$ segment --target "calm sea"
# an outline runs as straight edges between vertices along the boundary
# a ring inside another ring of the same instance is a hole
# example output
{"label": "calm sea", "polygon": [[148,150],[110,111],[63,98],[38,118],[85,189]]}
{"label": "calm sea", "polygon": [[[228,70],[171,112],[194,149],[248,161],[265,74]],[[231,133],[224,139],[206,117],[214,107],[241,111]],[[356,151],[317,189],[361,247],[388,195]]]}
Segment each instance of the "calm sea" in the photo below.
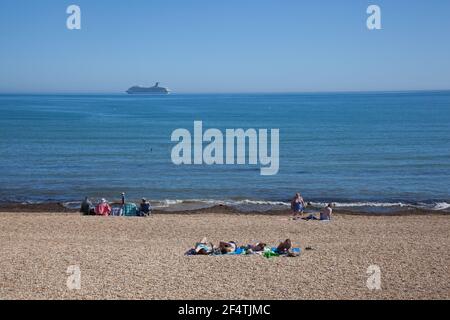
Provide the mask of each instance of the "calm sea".
{"label": "calm sea", "polygon": [[[156,206],[172,208],[188,208],[223,203],[247,210],[275,208],[284,208],[295,192],[300,191],[306,200],[318,204],[333,201],[339,206],[353,208],[380,208],[419,207],[450,211],[450,92],[412,92],[402,93],[274,94],[175,94],[164,96],[94,95],[0,95],[0,202],[33,202],[52,201],[77,202],[86,195],[95,198],[118,199],[121,192],[126,192],[128,199],[136,200],[144,196],[152,200]],[[172,131],[178,128],[193,130],[194,120],[202,120],[204,129],[217,128],[223,131],[228,128],[280,128],[280,170],[276,176],[260,176],[260,165],[175,166],[171,160],[171,150],[175,143],[170,140]]]}

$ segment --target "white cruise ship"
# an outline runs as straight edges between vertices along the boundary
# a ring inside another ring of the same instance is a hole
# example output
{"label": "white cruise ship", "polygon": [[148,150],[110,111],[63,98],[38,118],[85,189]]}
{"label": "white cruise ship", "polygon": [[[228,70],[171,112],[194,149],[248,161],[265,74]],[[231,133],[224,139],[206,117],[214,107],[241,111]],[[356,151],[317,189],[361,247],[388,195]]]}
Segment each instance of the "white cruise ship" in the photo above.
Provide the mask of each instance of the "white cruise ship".
{"label": "white cruise ship", "polygon": [[161,87],[159,86],[159,82],[155,82],[157,83],[152,87],[133,86],[126,91],[129,94],[169,94],[170,92],[169,88]]}

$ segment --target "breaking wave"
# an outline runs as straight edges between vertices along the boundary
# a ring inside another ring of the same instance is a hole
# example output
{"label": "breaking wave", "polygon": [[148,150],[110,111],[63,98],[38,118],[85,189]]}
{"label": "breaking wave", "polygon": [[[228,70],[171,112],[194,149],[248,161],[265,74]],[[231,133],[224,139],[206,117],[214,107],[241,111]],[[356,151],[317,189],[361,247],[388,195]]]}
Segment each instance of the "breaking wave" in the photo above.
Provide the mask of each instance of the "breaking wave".
{"label": "breaking wave", "polygon": [[[253,211],[262,212],[272,210],[285,210],[290,208],[290,203],[286,201],[277,201],[255,200],[246,199],[240,200],[213,200],[191,199],[189,200],[161,200],[151,201],[154,207],[162,210],[173,211],[177,211],[201,209],[220,205],[230,207],[245,212]],[[420,202],[416,203],[398,202],[365,202],[333,202],[335,208],[339,208],[351,210],[358,210],[364,212],[377,212],[377,208],[381,211],[394,211],[414,209],[419,210],[442,211],[450,211],[450,204],[446,202]],[[324,201],[314,201],[309,203],[308,208],[315,209],[326,206],[328,202]]]}
{"label": "breaking wave", "polygon": [[[286,201],[251,200],[252,199],[228,200],[200,199],[189,199],[185,200],[179,199],[165,199],[163,200],[150,200],[153,207],[159,210],[168,212],[177,211],[189,211],[210,208],[217,206],[225,206],[243,212],[261,212],[283,210],[290,210],[290,202]],[[442,212],[446,212],[450,213],[450,203],[443,201],[428,201],[413,203],[404,202],[400,201],[396,202],[357,201],[341,202],[333,202],[336,209],[341,209],[364,213],[391,212],[413,210],[418,210]],[[305,211],[311,210],[313,211],[325,206],[330,202],[324,201],[310,201]],[[62,204],[69,209],[77,209],[80,205],[81,201],[67,201]],[[45,203],[45,201],[27,201],[21,203],[33,205],[34,204]],[[138,204],[140,200],[129,200]],[[91,199],[94,203],[99,199]]]}

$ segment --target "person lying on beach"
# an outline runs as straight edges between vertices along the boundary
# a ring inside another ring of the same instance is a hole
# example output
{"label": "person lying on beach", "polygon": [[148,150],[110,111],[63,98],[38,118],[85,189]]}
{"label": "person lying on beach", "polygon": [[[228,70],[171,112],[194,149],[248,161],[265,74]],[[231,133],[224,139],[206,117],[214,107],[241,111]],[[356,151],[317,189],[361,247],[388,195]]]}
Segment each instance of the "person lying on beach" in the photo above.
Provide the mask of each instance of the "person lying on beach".
{"label": "person lying on beach", "polygon": [[209,245],[204,243],[197,243],[195,247],[195,254],[200,255],[209,255],[212,251],[212,246],[210,243]]}
{"label": "person lying on beach", "polygon": [[300,248],[292,248],[292,244],[290,239],[287,239],[279,244],[277,248],[269,248],[266,244],[261,242],[254,245],[250,245],[238,247],[236,242],[232,241],[228,242],[220,242],[218,247],[214,247],[213,243],[209,243],[205,237],[200,242],[196,243],[195,247],[188,250],[185,255],[189,256],[194,255],[225,255],[230,254],[243,255],[260,254],[267,258],[279,256],[296,257],[300,255]]}
{"label": "person lying on beach", "polygon": [[291,208],[293,212],[293,218],[294,220],[299,218],[300,215],[303,214],[304,209],[306,206],[304,200],[301,195],[300,193],[296,193],[296,194],[292,200],[291,203]]}
{"label": "person lying on beach", "polygon": [[111,207],[107,201],[103,198],[99,204],[95,207],[95,213],[96,215],[107,216],[111,214]]}
{"label": "person lying on beach", "polygon": [[291,240],[290,239],[286,239],[285,241],[280,243],[277,248],[276,251],[279,255],[280,254],[288,253],[290,249],[292,246]]}
{"label": "person lying on beach", "polygon": [[236,242],[232,241],[228,242],[220,242],[219,245],[219,249],[222,254],[225,254],[235,252],[237,247]]}
{"label": "person lying on beach", "polygon": [[92,203],[89,199],[90,198],[86,197],[85,198],[81,204],[80,211],[82,213],[85,215],[90,215],[94,213],[94,207]]}
{"label": "person lying on beach", "polygon": [[139,216],[149,216],[151,213],[152,208],[151,207],[150,203],[145,199],[147,198],[142,198],[142,201],[139,208]]}
{"label": "person lying on beach", "polygon": [[212,253],[214,248],[212,243],[208,243],[206,238],[203,238],[201,241],[196,243],[195,247],[189,250],[184,254],[188,255],[208,255]]}
{"label": "person lying on beach", "polygon": [[316,220],[329,221],[331,220],[332,210],[333,205],[334,204],[330,203],[320,211],[319,218],[315,217],[314,214],[310,214],[308,217],[302,218],[305,220]]}
{"label": "person lying on beach", "polygon": [[250,244],[249,244],[246,249],[248,254],[250,254],[254,252],[260,252],[265,250],[266,244],[262,242],[259,242],[254,245]]}

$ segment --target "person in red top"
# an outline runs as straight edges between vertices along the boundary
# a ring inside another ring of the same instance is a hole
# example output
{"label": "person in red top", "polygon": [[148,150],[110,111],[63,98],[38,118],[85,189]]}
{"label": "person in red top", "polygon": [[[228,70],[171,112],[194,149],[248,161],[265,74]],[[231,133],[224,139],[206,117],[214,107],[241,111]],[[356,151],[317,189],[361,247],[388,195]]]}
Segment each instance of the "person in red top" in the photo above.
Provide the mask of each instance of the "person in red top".
{"label": "person in red top", "polygon": [[110,215],[111,211],[111,207],[108,202],[104,199],[102,199],[100,203],[95,207],[95,214],[97,215],[106,216]]}

